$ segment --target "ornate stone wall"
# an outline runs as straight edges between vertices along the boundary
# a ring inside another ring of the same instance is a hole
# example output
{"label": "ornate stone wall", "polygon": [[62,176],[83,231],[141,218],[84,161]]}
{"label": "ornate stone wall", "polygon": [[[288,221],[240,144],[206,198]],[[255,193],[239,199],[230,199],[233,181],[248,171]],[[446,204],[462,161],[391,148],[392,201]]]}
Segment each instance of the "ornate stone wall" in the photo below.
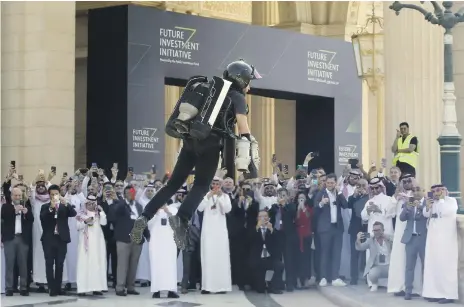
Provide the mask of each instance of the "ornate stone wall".
{"label": "ornate stone wall", "polygon": [[49,171],[52,165],[56,166],[60,173],[64,171],[70,172],[74,171],[74,105],[75,49],[75,2],[2,2],[2,46],[1,50],[2,60],[2,103],[1,142],[2,158],[1,162],[3,170],[7,169],[11,159],[17,161],[18,171],[30,181],[37,173],[38,169]]}

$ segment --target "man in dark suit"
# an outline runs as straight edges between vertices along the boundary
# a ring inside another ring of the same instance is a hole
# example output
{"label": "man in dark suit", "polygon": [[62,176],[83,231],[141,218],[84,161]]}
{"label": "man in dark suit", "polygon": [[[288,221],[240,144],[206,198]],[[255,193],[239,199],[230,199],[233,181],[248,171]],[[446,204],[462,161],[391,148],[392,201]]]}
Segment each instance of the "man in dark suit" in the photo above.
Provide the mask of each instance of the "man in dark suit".
{"label": "man in dark suit", "polygon": [[367,192],[368,184],[365,179],[361,179],[357,182],[355,191],[353,195],[348,198],[348,208],[353,210],[352,211],[348,232],[350,236],[351,255],[350,262],[351,260],[350,267],[351,276],[350,283],[352,285],[357,285],[359,277],[359,263],[361,259],[361,252],[356,249],[355,243],[359,232],[367,232],[367,224],[364,224],[361,217],[361,213],[364,208],[366,203],[369,199],[369,196]]}
{"label": "man in dark suit", "polygon": [[32,224],[34,219],[30,203],[24,201],[22,191],[19,187],[12,188],[11,200],[2,205],[1,211],[2,229],[1,227],[2,241],[4,247],[6,274],[5,272],[6,296],[12,296],[14,288],[14,271],[15,263],[18,264],[20,279],[20,295],[24,296],[28,296],[28,251],[31,244]]}
{"label": "man in dark suit", "polygon": [[284,258],[286,290],[292,293],[296,285],[296,277],[298,261],[299,244],[295,221],[297,211],[296,204],[290,201],[287,189],[282,188],[278,190],[278,204],[273,204],[269,211],[270,220],[274,228],[274,231],[277,242],[277,251],[280,257]]}
{"label": "man in dark suit", "polygon": [[326,286],[328,282],[332,281],[332,286],[343,286],[347,285],[339,278],[343,233],[344,229],[341,213],[341,208],[347,208],[347,203],[345,198],[342,193],[337,191],[336,186],[337,182],[337,178],[335,174],[328,174],[325,183],[326,188],[320,191],[316,196],[314,200],[314,207],[315,217],[317,221],[317,234],[319,237],[321,250],[320,259],[320,271],[321,278],[319,286]]}
{"label": "man in dark suit", "polygon": [[253,277],[253,289],[259,293],[264,293],[266,289],[265,279],[266,271],[271,270],[273,271],[273,275],[269,292],[276,294],[281,294],[282,280],[282,275],[284,267],[282,262],[281,262],[276,240],[275,232],[269,218],[268,211],[260,211],[258,215],[258,221],[254,231],[250,231],[250,242],[251,246],[250,253],[250,266]]}
{"label": "man in dark suit", "polygon": [[46,268],[46,277],[50,296],[65,295],[64,291],[61,290],[63,267],[67,251],[67,244],[71,242],[68,222],[68,218],[78,215],[72,205],[68,205],[65,198],[60,196],[60,188],[56,185],[52,185],[47,189],[50,196],[50,202],[42,205],[40,213],[40,218],[43,231],[41,239],[44,252]]}
{"label": "man in dark suit", "polygon": [[[131,186],[127,186],[124,190],[124,200],[114,203],[110,208],[110,221],[114,226],[114,238],[116,242],[117,260],[117,274],[116,295],[121,296],[141,294],[135,290],[135,282],[138,263],[141,253],[144,240],[139,244],[132,242],[130,237],[130,233],[133,227],[135,220],[143,213],[143,208],[139,203],[135,201],[136,190]],[[149,241],[149,230],[145,228],[143,235]]]}
{"label": "man in dark suit", "polygon": [[409,202],[403,205],[403,209],[400,215],[400,220],[407,222],[401,241],[401,243],[405,244],[406,256],[405,279],[405,300],[411,300],[413,287],[416,263],[419,256],[422,264],[422,274],[423,272],[425,257],[425,250],[427,234],[427,219],[423,214],[423,210],[426,204],[422,190],[420,187],[414,187],[414,202]]}

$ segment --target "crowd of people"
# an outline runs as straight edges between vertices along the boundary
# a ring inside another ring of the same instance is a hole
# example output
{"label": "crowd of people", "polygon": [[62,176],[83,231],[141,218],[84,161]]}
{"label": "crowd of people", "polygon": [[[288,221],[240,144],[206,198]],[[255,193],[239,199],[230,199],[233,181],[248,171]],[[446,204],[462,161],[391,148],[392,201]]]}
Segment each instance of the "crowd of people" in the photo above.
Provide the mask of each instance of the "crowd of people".
{"label": "crowd of people", "polygon": [[[400,130],[392,149],[396,154],[395,163],[384,175],[385,160],[379,168],[372,164],[366,173],[359,161],[350,161],[341,175],[327,174],[324,169],[308,167],[308,163],[314,155],[310,153],[292,178],[287,178],[276,158],[272,161],[274,172],[273,177],[248,180],[241,177],[237,183],[220,168],[211,183],[210,190],[199,205],[189,224],[187,247],[183,250],[177,250],[168,218],[176,213],[191,186],[187,184],[149,220],[140,245],[132,242],[129,235],[136,219],[141,215],[144,207],[168,180],[168,175],[160,179],[152,172],[140,180],[131,171],[120,181],[116,162],[111,170],[111,179],[95,163],[88,169],[80,169],[70,176],[64,172],[59,185],[51,184],[56,175],[56,168],[52,167],[48,175],[42,169],[29,184],[17,173],[14,160],[4,181],[1,211],[4,291],[8,297],[17,292],[24,296],[29,295],[31,285],[36,283],[38,292],[47,293],[51,296],[64,295],[76,286],[78,295],[101,295],[113,286],[118,296],[139,295],[135,285],[150,286],[154,299],[166,295],[171,298],[199,289],[202,294],[222,294],[232,291],[232,285],[237,285],[239,289],[278,294],[306,288],[317,283],[318,287],[355,285],[366,283],[372,292],[383,286],[390,292],[407,300],[419,295],[432,302],[449,303],[458,299],[458,250],[456,222],[457,202],[447,194],[446,186],[438,184],[426,189],[419,184],[407,154],[416,151],[417,140]],[[273,271],[271,279],[266,272]]]}

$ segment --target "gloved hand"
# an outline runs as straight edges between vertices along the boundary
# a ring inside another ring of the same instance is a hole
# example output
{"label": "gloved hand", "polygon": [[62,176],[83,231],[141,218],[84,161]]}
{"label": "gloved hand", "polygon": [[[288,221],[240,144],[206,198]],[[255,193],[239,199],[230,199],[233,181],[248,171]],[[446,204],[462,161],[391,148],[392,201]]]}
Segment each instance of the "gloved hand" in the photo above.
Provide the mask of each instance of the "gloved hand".
{"label": "gloved hand", "polygon": [[251,139],[250,154],[252,163],[253,163],[256,170],[259,170],[260,164],[259,150],[259,146],[257,141],[251,134],[250,139]]}

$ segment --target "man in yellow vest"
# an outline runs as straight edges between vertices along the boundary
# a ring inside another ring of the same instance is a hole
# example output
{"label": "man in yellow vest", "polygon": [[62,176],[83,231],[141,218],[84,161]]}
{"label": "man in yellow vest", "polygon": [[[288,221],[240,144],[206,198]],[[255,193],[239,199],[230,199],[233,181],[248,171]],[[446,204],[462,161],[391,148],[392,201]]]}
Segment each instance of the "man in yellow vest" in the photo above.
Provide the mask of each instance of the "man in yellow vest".
{"label": "man in yellow vest", "polygon": [[415,177],[416,175],[416,169],[418,161],[419,153],[418,141],[417,137],[409,133],[409,124],[406,122],[402,122],[399,126],[399,131],[397,128],[397,134],[392,146],[392,151],[395,155],[393,161],[393,165],[397,166],[401,170],[402,174],[410,174]]}

